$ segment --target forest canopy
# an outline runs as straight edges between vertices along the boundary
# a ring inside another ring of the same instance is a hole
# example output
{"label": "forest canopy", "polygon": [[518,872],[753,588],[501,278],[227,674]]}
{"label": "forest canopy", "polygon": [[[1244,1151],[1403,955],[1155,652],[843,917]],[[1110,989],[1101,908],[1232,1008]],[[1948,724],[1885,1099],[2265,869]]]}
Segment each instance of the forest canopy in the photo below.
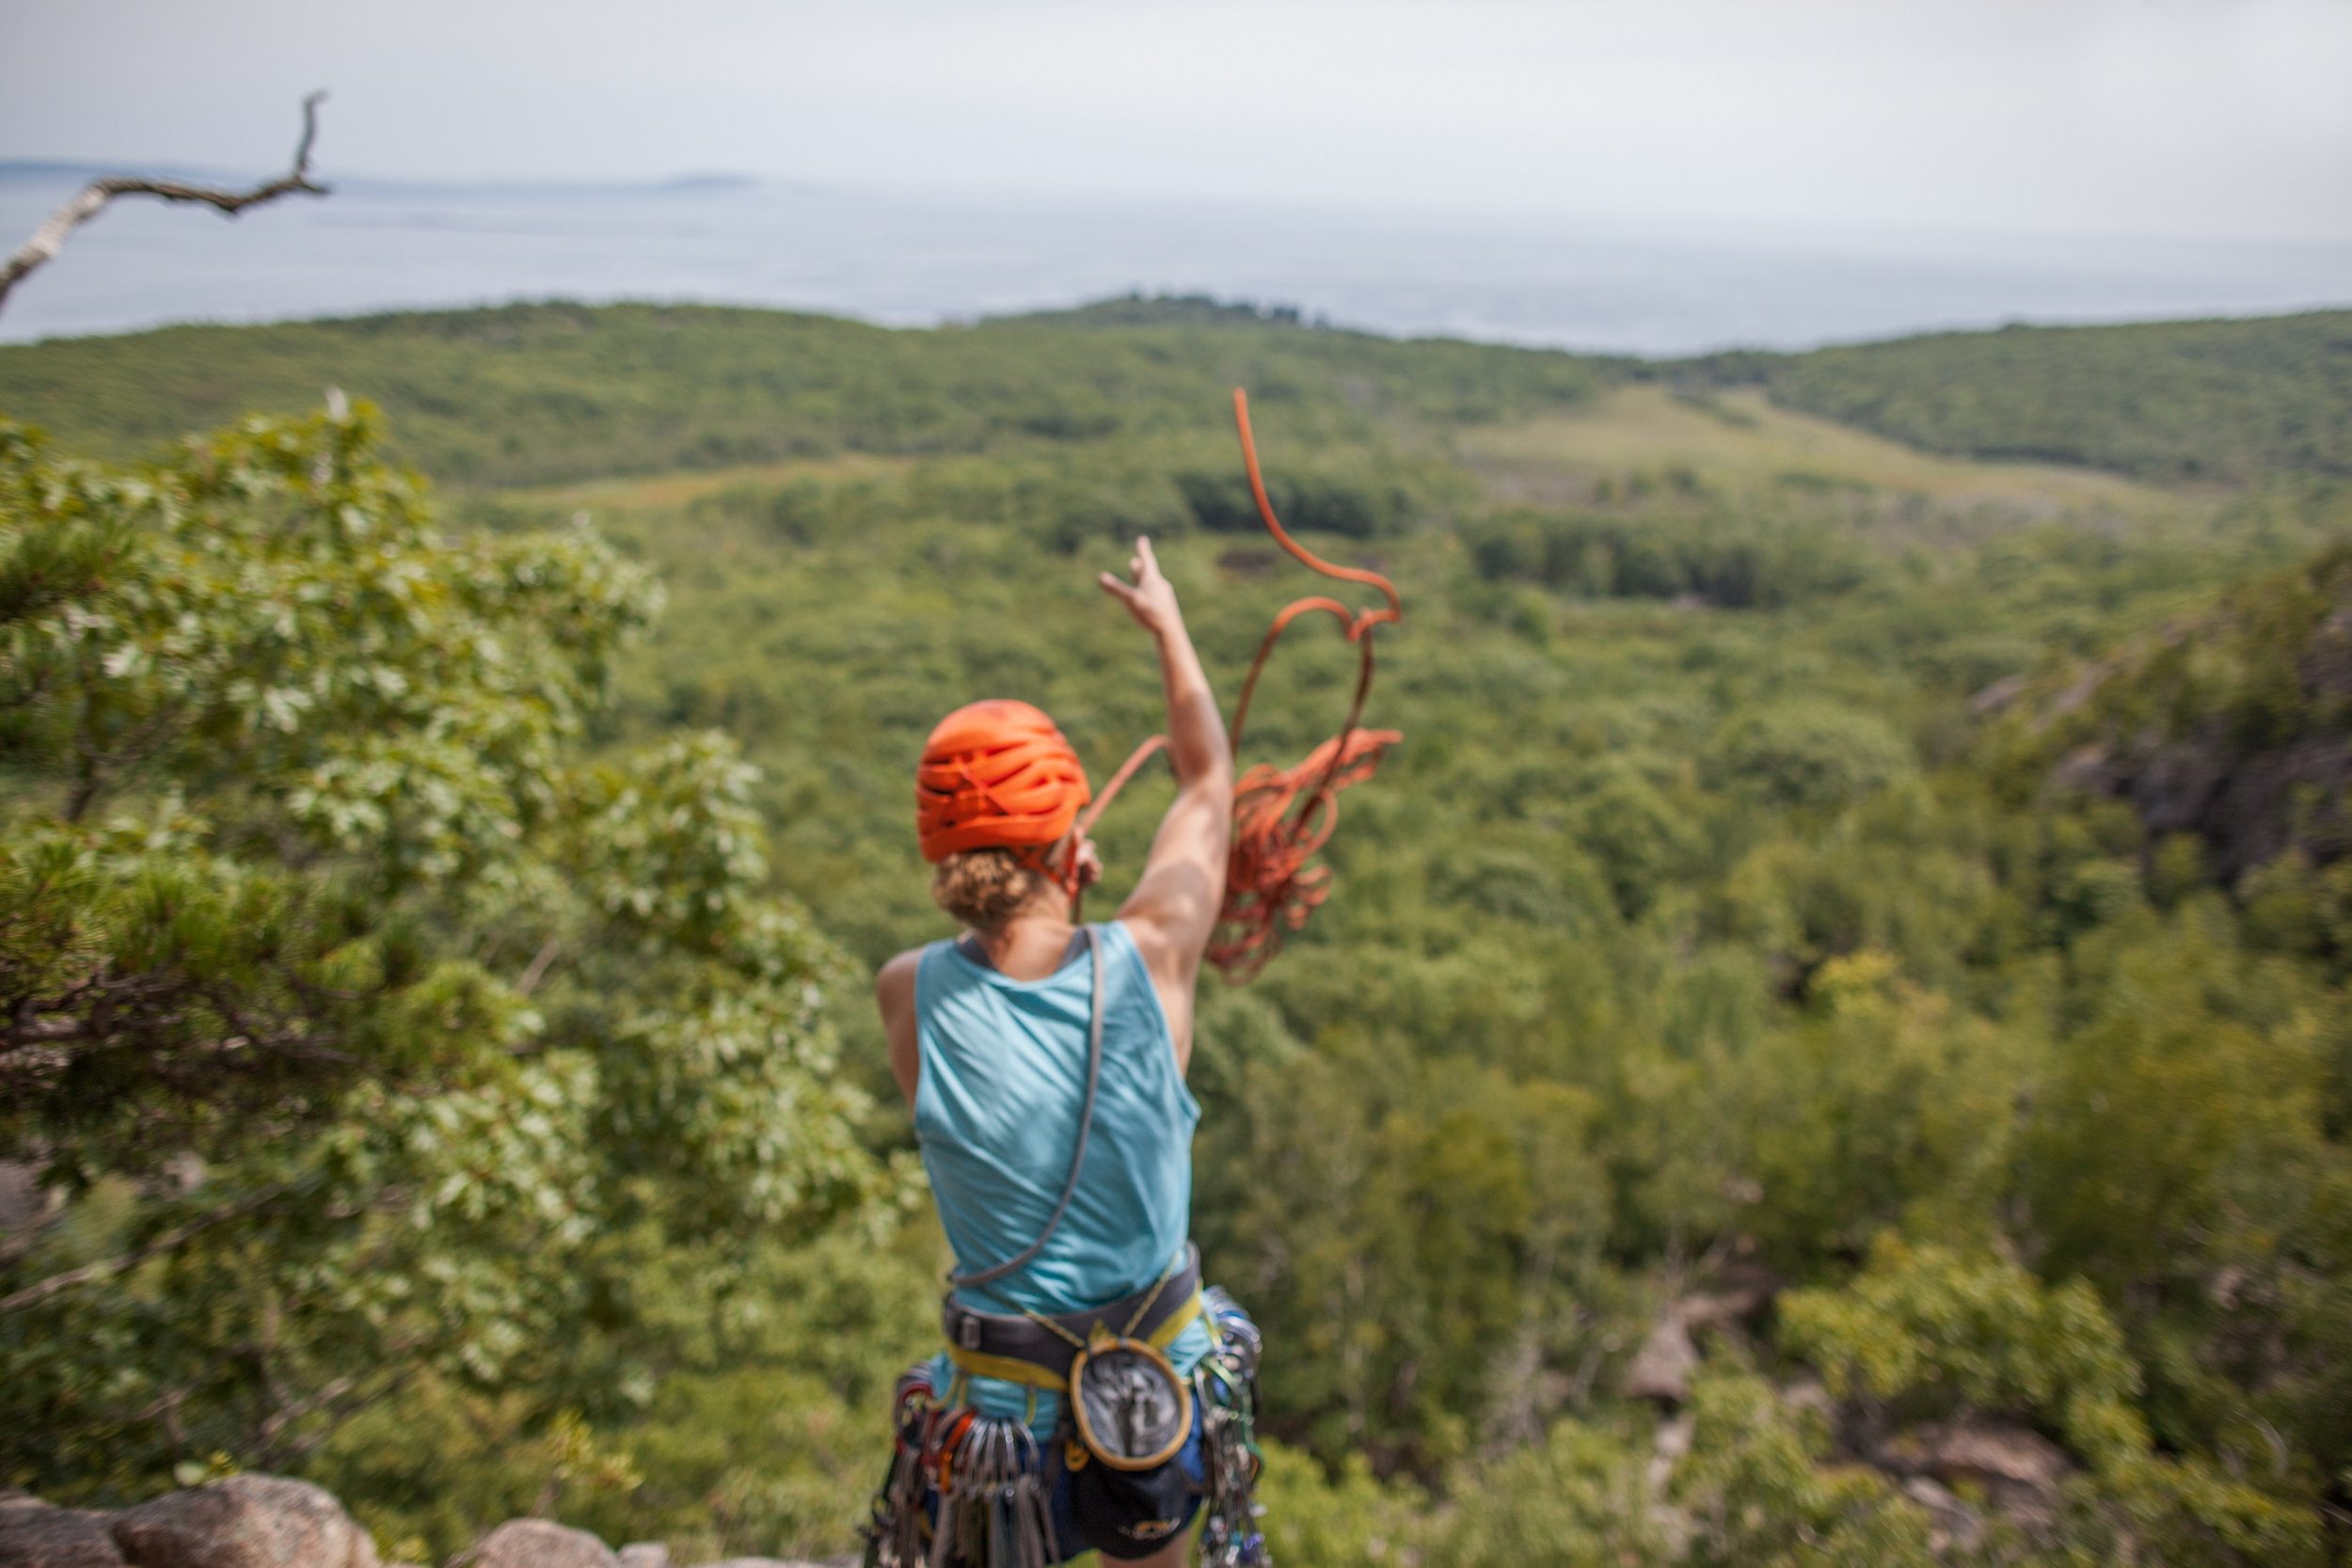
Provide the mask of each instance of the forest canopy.
{"label": "forest canopy", "polygon": [[[1242,521],[1224,397],[1247,384],[1277,499],[1323,553],[1395,578],[1408,601],[1367,719],[1406,735],[1377,780],[1347,795],[1330,902],[1255,987],[1202,994],[1196,1227],[1211,1266],[1267,1327],[1271,1532],[1287,1563],[1963,1561],[2306,1562],[2342,1556],[2352,1497],[2352,1077],[2342,641],[2352,502],[2328,452],[2339,317],[1925,340],[1761,364],[1666,367],[1335,332],[1257,311],[1136,302],[919,334],[767,312],[545,306],[0,348],[0,406],[51,433],[9,427],[0,513],[8,1105],[0,1131],[27,1194],[0,1253],[0,1479],[63,1500],[122,1501],[225,1465],[288,1468],[335,1488],[392,1552],[444,1555],[535,1505],[617,1540],[662,1535],[689,1553],[838,1551],[881,1465],[888,1379],[929,1344],[939,1253],[862,986],[882,957],[941,933],[908,827],[906,768],[940,711],[977,695],[1025,696],[1055,713],[1098,777],[1158,721],[1151,661],[1089,578],[1151,531],[1227,701],[1272,608],[1311,588]],[[1344,702],[1346,650],[1302,635],[1270,669],[1244,760],[1295,760]],[[1103,825],[1112,900],[1137,865],[1166,784],[1140,784]],[[1992,375],[2032,440],[1902,397]],[[2226,362],[2188,394],[2162,365]]]}

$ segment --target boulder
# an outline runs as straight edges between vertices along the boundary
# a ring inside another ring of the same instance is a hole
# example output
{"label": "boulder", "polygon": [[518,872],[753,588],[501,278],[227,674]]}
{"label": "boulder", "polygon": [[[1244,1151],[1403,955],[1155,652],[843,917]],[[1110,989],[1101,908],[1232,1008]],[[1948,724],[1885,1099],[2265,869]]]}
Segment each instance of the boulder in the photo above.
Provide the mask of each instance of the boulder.
{"label": "boulder", "polygon": [[107,1515],[87,1511],[56,1507],[26,1494],[12,1489],[0,1493],[0,1568],[124,1568],[124,1560],[107,1530]]}
{"label": "boulder", "polygon": [[1969,1479],[1986,1484],[2007,1482],[2051,1490],[2074,1468],[2070,1457],[2057,1445],[2027,1428],[2010,1423],[1989,1421],[1962,1421],[1941,1428],[1931,1449],[1931,1467],[1939,1480]]}
{"label": "boulder", "polygon": [[1834,1430],[1837,1427],[1840,1411],[1838,1405],[1819,1378],[1808,1375],[1800,1377],[1779,1387],[1778,1392],[1782,1403],[1793,1412],[1816,1412]]}
{"label": "boulder", "polygon": [[474,1548],[470,1560],[473,1568],[620,1568],[621,1559],[596,1535],[539,1519],[518,1519],[499,1526]]}
{"label": "boulder", "polygon": [[2052,1521],[2058,1484],[2076,1467],[2061,1448],[2018,1423],[1979,1418],[1931,1424],[1901,1433],[1879,1447],[1872,1459],[1883,1468],[1903,1477],[1927,1476],[1947,1486],[1964,1481],[1980,1490],[1998,1509],[2022,1524],[2034,1527]]}
{"label": "boulder", "polygon": [[1702,1364],[1693,1338],[1693,1331],[1729,1337],[1736,1341],[1772,1306],[1781,1286],[1778,1277],[1762,1266],[1734,1262],[1718,1269],[1711,1277],[1709,1290],[1687,1292],[1669,1303],[1624,1373],[1622,1388],[1629,1397],[1649,1399],[1676,1407],[1688,1402],[1690,1375]]}
{"label": "boulder", "polygon": [[1626,1370],[1623,1386],[1627,1396],[1656,1400],[1679,1406],[1690,1398],[1689,1378],[1701,1360],[1680,1315],[1671,1310],[1655,1326]]}
{"label": "boulder", "polygon": [[666,1544],[657,1542],[644,1543],[624,1544],[617,1555],[621,1568],[671,1568],[670,1553]]}
{"label": "boulder", "polygon": [[171,1493],[112,1515],[108,1528],[122,1560],[134,1568],[378,1568],[373,1540],[326,1490],[303,1481],[259,1474],[243,1474],[206,1485]]}

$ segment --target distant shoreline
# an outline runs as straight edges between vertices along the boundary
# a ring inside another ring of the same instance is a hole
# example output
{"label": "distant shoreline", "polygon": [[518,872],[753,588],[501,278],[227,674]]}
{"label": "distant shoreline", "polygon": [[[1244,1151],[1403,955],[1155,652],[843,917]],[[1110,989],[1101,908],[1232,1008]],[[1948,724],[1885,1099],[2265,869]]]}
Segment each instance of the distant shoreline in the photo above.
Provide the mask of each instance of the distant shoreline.
{"label": "distant shoreline", "polygon": [[[2260,317],[2352,304],[2352,245],[1906,232],[1598,217],[1111,200],[1050,202],[866,194],[719,172],[613,184],[436,184],[329,175],[334,195],[254,211],[233,222],[154,203],[120,202],[75,236],[69,252],[17,291],[0,320],[0,342],[107,335],[182,324],[260,325],[560,298],[596,304],[643,300],[799,310],[905,328],[1021,315],[1133,294],[1277,302],[1311,320],[1401,339],[1438,338],[1661,359],[1741,349],[1787,352],[2022,323],[2050,325]],[[0,162],[0,245],[31,231],[97,165]]]}

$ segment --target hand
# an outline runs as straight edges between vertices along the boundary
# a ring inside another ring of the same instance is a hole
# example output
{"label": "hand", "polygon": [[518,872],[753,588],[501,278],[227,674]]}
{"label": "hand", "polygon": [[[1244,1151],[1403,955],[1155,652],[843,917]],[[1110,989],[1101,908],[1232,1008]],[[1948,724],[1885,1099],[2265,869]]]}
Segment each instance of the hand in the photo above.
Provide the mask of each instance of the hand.
{"label": "hand", "polygon": [[1138,624],[1156,637],[1165,638],[1182,630],[1182,620],[1173,589],[1160,570],[1148,537],[1137,536],[1130,566],[1132,584],[1105,571],[1097,578],[1104,590],[1124,604]]}

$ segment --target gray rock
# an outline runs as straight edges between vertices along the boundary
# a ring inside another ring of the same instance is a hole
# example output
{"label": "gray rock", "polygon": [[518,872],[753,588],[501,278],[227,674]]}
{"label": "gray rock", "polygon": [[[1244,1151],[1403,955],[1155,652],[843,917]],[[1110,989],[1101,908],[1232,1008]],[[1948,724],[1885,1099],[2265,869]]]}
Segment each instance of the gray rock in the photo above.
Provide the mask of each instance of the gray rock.
{"label": "gray rock", "polygon": [[2076,1467],[2063,1449],[2033,1431],[2016,1423],[1988,1419],[1966,1419],[1923,1426],[1901,1433],[1881,1445],[1871,1458],[1882,1467],[1900,1477],[1927,1476],[1945,1485],[1964,1481],[1981,1490],[1997,1510],[2031,1529],[2053,1524],[2058,1485]]}
{"label": "gray rock", "polygon": [[124,1560],[107,1530],[107,1514],[54,1506],[24,1493],[11,1489],[0,1494],[0,1568],[123,1568]]}
{"label": "gray rock", "polygon": [[1653,1495],[1662,1496],[1675,1467],[1689,1451],[1694,1432],[1694,1419],[1685,1413],[1660,1423],[1654,1436],[1653,1454],[1646,1470],[1647,1483]]}
{"label": "gray rock", "polygon": [[594,1534],[537,1519],[519,1519],[501,1524],[478,1544],[471,1557],[472,1568],[620,1568],[621,1559]]}
{"label": "gray rock", "polygon": [[1678,1405],[1690,1398],[1689,1378],[1701,1360],[1680,1316],[1671,1310],[1656,1325],[1627,1370],[1623,1386],[1627,1396],[1657,1400]]}
{"label": "gray rock", "polygon": [[1973,1509],[1945,1487],[1926,1476],[1913,1476],[1902,1483],[1902,1491],[1910,1499],[1927,1511],[1934,1521],[1929,1543],[1931,1551],[1940,1556],[1955,1545],[1964,1552],[1974,1552],[1982,1541],[1982,1523]]}
{"label": "gray rock", "polygon": [[667,1544],[654,1542],[625,1544],[616,1554],[622,1568],[670,1568],[671,1560]]}
{"label": "gray rock", "polygon": [[1779,1387],[1779,1396],[1784,1405],[1792,1410],[1816,1412],[1834,1428],[1839,1413],[1836,1402],[1817,1377],[1804,1376]]}
{"label": "gray rock", "polygon": [[378,1568],[373,1540],[326,1490],[303,1481],[247,1473],[199,1487],[171,1493],[111,1516],[110,1533],[124,1560],[135,1568]]}
{"label": "gray rock", "polygon": [[1887,1441],[1873,1457],[1882,1467],[1900,1475],[1928,1474],[1946,1483],[1963,1479],[1981,1485],[2002,1483],[2051,1490],[2074,1469],[2074,1465],[2064,1450],[2030,1429],[2010,1421],[1968,1419],[1927,1424],[1902,1432]]}

